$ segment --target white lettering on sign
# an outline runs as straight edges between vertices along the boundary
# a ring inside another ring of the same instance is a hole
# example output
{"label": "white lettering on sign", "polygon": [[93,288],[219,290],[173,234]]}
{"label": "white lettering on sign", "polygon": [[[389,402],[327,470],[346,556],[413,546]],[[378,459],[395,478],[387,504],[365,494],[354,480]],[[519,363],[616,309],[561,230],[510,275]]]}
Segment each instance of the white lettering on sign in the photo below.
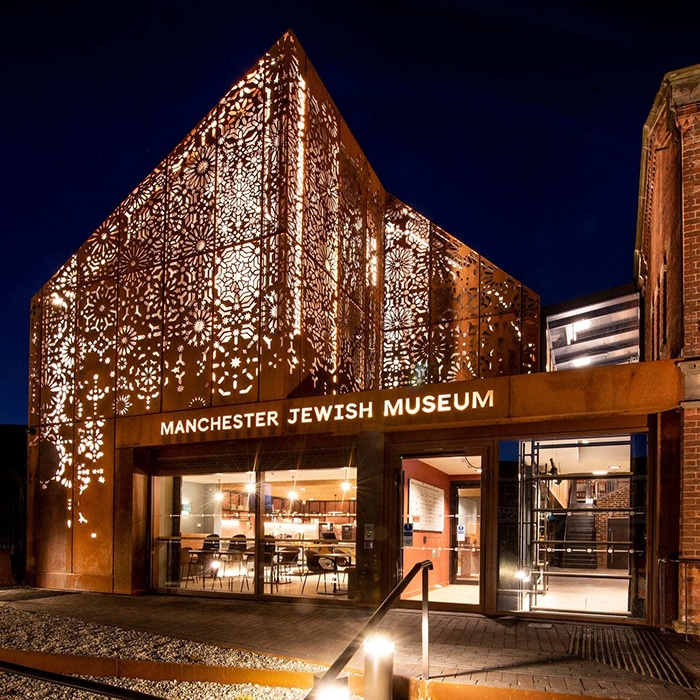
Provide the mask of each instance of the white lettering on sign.
{"label": "white lettering on sign", "polygon": [[279,415],[277,411],[271,410],[250,413],[198,418],[194,419],[171,421],[161,421],[161,435],[171,435],[214,432],[233,429],[238,430],[244,427],[262,427],[279,426]]}
{"label": "white lettering on sign", "polygon": [[[307,425],[370,419],[374,418],[374,401],[339,402],[320,406],[304,406],[288,408],[281,416],[277,410],[256,411],[164,421],[160,425],[160,436],[169,436],[226,432],[275,427],[280,427],[281,422],[291,425]],[[490,408],[494,406],[494,390],[450,392],[401,397],[394,399],[384,399],[382,413],[384,418],[424,415],[436,413],[451,413]]]}
{"label": "white lettering on sign", "polygon": [[409,415],[426,414],[437,412],[465,411],[469,409],[486,408],[494,407],[493,390],[489,390],[482,395],[479,391],[455,393],[444,393],[436,395],[429,395],[401,398],[393,400],[385,398],[383,414],[386,417]]}
{"label": "white lettering on sign", "polygon": [[348,403],[341,403],[324,406],[293,408],[289,410],[286,422],[291,425],[302,423],[322,423],[336,421],[351,420],[355,420],[359,418],[372,418],[373,414],[373,406],[372,402]]}

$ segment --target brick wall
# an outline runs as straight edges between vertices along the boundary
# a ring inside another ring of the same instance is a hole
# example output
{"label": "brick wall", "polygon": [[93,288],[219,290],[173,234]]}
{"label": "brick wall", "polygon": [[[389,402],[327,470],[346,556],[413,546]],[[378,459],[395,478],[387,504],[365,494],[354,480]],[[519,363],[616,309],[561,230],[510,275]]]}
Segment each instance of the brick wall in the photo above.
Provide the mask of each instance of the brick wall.
{"label": "brick wall", "polygon": [[[682,273],[684,306],[683,310],[684,356],[688,358],[700,355],[700,105],[695,102],[677,109],[677,121],[681,135],[681,202],[683,241],[683,260]],[[682,454],[680,540],[681,556],[685,558],[698,558],[700,554],[700,409],[687,407],[683,410],[682,425]],[[688,580],[682,581],[679,616],[684,620],[686,604],[688,620],[700,624],[700,572],[696,566],[689,566],[686,573]]]}
{"label": "brick wall", "polygon": [[682,268],[684,305],[683,314],[684,346],[684,357],[694,357],[700,355],[700,104],[694,103],[677,109],[677,121],[681,134],[681,198],[683,254],[683,264]]}
{"label": "brick wall", "polygon": [[[597,508],[629,508],[630,504],[630,488],[629,481],[625,481],[619,488],[595,499]],[[595,521],[596,543],[607,543],[608,523],[609,518],[624,517],[624,514],[595,513]],[[597,567],[601,569],[607,568],[608,554],[606,548],[597,548]]]}
{"label": "brick wall", "polygon": [[[644,127],[636,250],[638,265],[638,281],[644,304],[644,360],[700,358],[700,66],[692,66],[666,74]],[[681,408],[680,467],[678,477],[680,485],[679,510],[657,503],[659,519],[664,521],[661,526],[668,542],[677,542],[680,557],[700,558],[700,409],[687,405]],[[678,617],[685,623],[685,605],[688,605],[688,622],[700,632],[700,567],[689,567],[688,580],[679,579]],[[664,556],[675,550],[664,542],[655,545]],[[664,463],[664,456],[660,454],[658,462]],[[685,601],[686,583],[689,596]]]}
{"label": "brick wall", "polygon": [[[685,408],[683,412],[682,429],[681,513],[680,518],[680,556],[684,558],[700,558],[700,408]],[[688,620],[700,625],[700,572],[696,566],[689,566],[687,571],[688,609]],[[681,581],[680,591],[681,595],[679,614],[683,620],[684,616],[686,581]]]}
{"label": "brick wall", "polygon": [[680,321],[682,313],[682,261],[680,160],[680,135],[671,110],[666,106],[657,111],[645,128],[643,172],[645,176],[640,194],[641,206],[638,245],[643,262],[640,272],[640,284],[644,307],[644,360],[673,359],[682,354],[683,327]]}
{"label": "brick wall", "polygon": [[681,477],[681,554],[685,557],[700,557],[700,408],[686,408],[684,411],[682,429],[683,467]]}

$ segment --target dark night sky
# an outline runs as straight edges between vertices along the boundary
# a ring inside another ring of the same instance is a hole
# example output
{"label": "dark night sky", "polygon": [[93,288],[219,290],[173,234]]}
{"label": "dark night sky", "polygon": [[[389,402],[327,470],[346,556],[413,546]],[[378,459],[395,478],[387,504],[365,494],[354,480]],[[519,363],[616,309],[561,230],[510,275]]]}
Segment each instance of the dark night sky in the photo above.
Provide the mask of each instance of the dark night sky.
{"label": "dark night sky", "polygon": [[385,188],[538,292],[547,305],[632,281],[642,127],[665,72],[700,62],[700,2],[617,2],[408,0],[391,2],[237,2],[233,0],[172,0],[157,2],[43,3],[18,1],[0,11],[3,151],[5,155],[0,202],[2,234],[2,327],[6,333],[0,377],[0,423],[26,423],[29,299],[155,165],[159,163],[240,76],[289,28],[293,29]]}

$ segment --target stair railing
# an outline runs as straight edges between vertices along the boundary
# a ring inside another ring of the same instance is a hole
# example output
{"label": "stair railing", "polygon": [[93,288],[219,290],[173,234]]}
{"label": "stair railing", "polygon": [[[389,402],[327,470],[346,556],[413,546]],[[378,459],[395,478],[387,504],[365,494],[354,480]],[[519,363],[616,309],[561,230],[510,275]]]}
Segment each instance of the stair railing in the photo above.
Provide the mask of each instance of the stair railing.
{"label": "stair railing", "polygon": [[429,589],[428,578],[429,572],[433,567],[432,561],[426,560],[415,564],[409,572],[391,592],[372,615],[355,637],[339,655],[306,696],[307,700],[318,699],[322,691],[329,687],[349,662],[368,637],[389,611],[419,571],[422,571],[422,622],[421,627],[422,649],[422,677],[426,682],[429,678],[429,622],[428,593]]}

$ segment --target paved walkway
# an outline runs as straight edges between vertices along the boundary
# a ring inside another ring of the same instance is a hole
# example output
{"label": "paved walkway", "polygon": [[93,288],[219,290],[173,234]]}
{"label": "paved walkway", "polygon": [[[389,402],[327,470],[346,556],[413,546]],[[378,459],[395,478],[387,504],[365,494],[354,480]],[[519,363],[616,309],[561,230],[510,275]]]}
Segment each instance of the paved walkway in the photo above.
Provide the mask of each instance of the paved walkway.
{"label": "paved walkway", "polygon": [[[700,690],[585,658],[572,652],[572,637],[581,634],[581,628],[618,631],[633,638],[639,631],[608,625],[587,625],[506,618],[491,619],[472,614],[430,612],[430,681],[614,698],[700,698]],[[25,609],[53,613],[94,623],[118,626],[179,638],[262,652],[329,665],[354,637],[371,614],[371,610],[315,604],[297,600],[286,602],[260,602],[174,596],[123,596],[87,593],[52,594],[34,590],[31,594],[2,600]],[[395,639],[394,668],[396,676],[421,677],[421,611],[396,609],[389,612],[380,627]],[[700,642],[682,635],[644,630],[647,639],[640,656],[655,657],[653,644],[694,678],[700,679]],[[348,667],[361,670],[364,664],[360,651]],[[621,656],[635,656],[633,648],[621,648]]]}

